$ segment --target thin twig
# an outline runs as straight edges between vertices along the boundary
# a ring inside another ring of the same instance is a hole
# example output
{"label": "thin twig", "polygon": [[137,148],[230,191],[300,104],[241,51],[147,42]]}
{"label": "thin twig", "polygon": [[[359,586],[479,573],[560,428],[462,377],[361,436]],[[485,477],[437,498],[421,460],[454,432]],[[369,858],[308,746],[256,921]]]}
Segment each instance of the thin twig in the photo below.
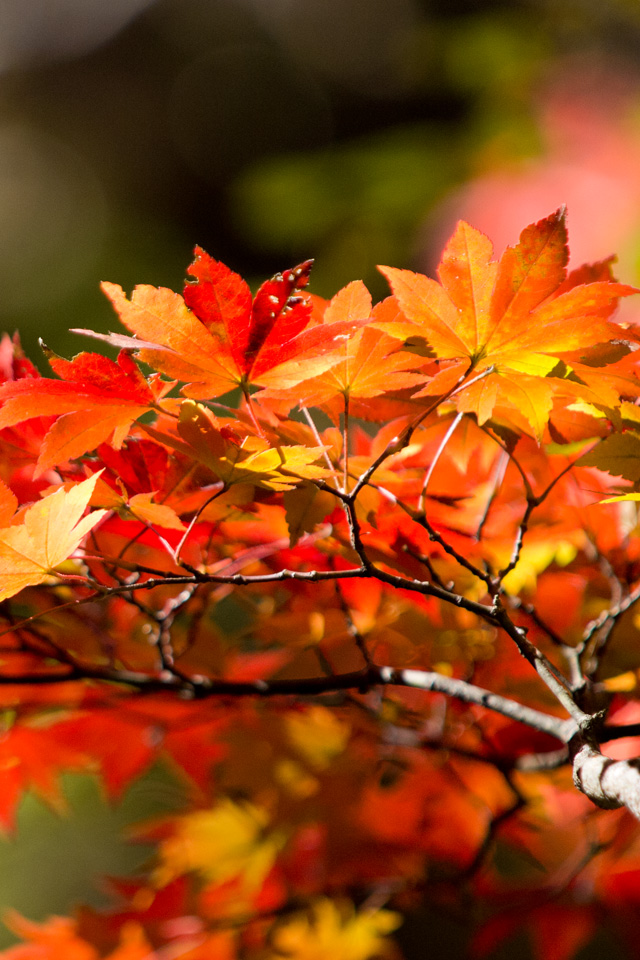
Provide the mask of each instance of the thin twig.
{"label": "thin twig", "polygon": [[176,564],[181,564],[179,559],[181,551],[185,544],[194,527],[204,510],[218,497],[225,492],[226,486],[222,480],[216,486],[216,490],[198,509],[189,523],[182,537],[175,550],[171,552],[172,558]]}
{"label": "thin twig", "polygon": [[497,496],[499,490],[504,480],[506,469],[509,459],[505,450],[502,450],[493,472],[492,483],[493,488],[491,494],[487,499],[484,510],[475,533],[475,540],[479,542],[490,513],[491,507]]}
{"label": "thin twig", "polygon": [[350,609],[340,589],[339,581],[335,585],[336,592],[347,626],[348,631],[359,650],[366,665],[371,666],[373,662],[365,641],[364,637],[355,625]]}
{"label": "thin twig", "polygon": [[323,458],[329,470],[337,477],[337,472],[319,433],[317,426],[314,421],[309,410],[306,406],[300,406],[300,409],[304,416],[311,430],[317,445],[323,447]]}
{"label": "thin twig", "polygon": [[392,455],[400,451],[406,447],[418,426],[445,401],[452,398],[464,389],[478,382],[494,372],[493,365],[475,377],[465,383],[464,379],[466,373],[457,384],[443,395],[438,397],[409,424],[402,429],[399,434],[390,441],[387,446],[362,474],[351,493],[351,497],[356,497],[359,492],[370,480],[374,473],[382,463]]}
{"label": "thin twig", "polygon": [[343,492],[348,495],[349,465],[349,394],[345,391],[344,396],[343,429]]}
{"label": "thin twig", "polygon": [[417,505],[417,512],[423,514],[425,511],[425,504],[427,489],[436,466],[455,430],[465,415],[459,412],[452,421],[444,435],[436,451],[425,475],[422,486]]}

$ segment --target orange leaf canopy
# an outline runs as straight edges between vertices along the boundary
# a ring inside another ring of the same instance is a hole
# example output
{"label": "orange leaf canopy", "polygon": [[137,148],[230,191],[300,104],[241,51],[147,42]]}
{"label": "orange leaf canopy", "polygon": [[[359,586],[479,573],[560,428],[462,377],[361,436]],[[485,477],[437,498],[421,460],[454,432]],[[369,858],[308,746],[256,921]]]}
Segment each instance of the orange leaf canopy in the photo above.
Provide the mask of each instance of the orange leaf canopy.
{"label": "orange leaf canopy", "polygon": [[[632,351],[632,332],[610,320],[618,298],[632,291],[612,281],[608,260],[568,274],[565,217],[559,212],[527,229],[496,263],[487,237],[462,223],[445,249],[437,280],[387,269],[395,294],[376,306],[358,279],[312,310],[304,292],[308,263],[272,279],[253,297],[240,277],[198,250],[184,295],[139,286],[129,300],[115,285],[105,286],[129,331],[105,339],[123,348],[116,362],[92,353],[50,361],[56,380],[38,377],[7,339],[0,349],[0,581],[4,624],[0,670],[0,829],[13,830],[22,795],[28,790],[61,811],[63,771],[98,772],[109,800],[116,800],[158,761],[172,770],[168,815],[134,827],[133,839],[155,843],[155,855],[134,879],[110,882],[114,906],[36,925],[13,916],[9,924],[27,943],[0,953],[3,960],[210,960],[366,960],[398,954],[387,938],[400,921],[383,903],[410,908],[424,885],[449,908],[476,899],[474,915],[498,917],[483,943],[496,946],[518,923],[544,960],[569,960],[611,902],[638,913],[640,833],[616,813],[592,811],[555,766],[568,726],[560,712],[585,681],[597,707],[613,694],[607,726],[637,724],[640,536],[634,503],[593,504],[631,482],[628,498],[640,497],[640,350]],[[130,352],[184,384],[187,397],[166,397],[173,384],[141,373]],[[312,405],[333,417],[334,426],[318,427],[314,410],[302,422],[289,414],[294,403]],[[562,689],[556,705],[535,675],[533,664],[544,665]],[[245,394],[238,410],[205,399],[235,385]],[[363,412],[381,428],[367,431],[353,421]],[[546,753],[555,770],[525,768]]]}
{"label": "orange leaf canopy", "polygon": [[[608,320],[619,298],[636,292],[634,288],[605,279],[583,282],[590,272],[577,271],[567,277],[568,246],[564,209],[524,229],[518,244],[507,249],[498,263],[492,259],[493,246],[486,236],[462,220],[445,249],[438,271],[439,281],[406,270],[382,267],[405,318],[384,324],[388,333],[407,339],[418,335],[426,341],[439,361],[455,361],[461,374],[487,375],[464,392],[457,402],[460,410],[477,414],[480,423],[486,422],[499,402],[518,407],[539,437],[552,405],[554,390],[561,388],[578,394],[581,381],[567,379],[566,366],[560,370],[564,355],[621,337],[621,328]],[[435,383],[425,387],[424,394],[439,393]]]}

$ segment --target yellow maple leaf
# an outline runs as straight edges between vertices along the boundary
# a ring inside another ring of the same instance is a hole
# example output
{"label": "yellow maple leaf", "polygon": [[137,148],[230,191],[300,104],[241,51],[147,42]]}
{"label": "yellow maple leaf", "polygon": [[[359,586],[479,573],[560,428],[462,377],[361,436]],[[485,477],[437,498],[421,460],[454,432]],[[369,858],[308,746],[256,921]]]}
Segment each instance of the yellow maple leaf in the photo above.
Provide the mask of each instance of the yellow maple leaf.
{"label": "yellow maple leaf", "polygon": [[69,558],[89,531],[105,516],[106,510],[97,510],[83,518],[83,514],[89,502],[99,474],[95,475],[67,490],[63,488],[35,503],[24,512],[21,523],[0,529],[0,601],[12,596],[26,587],[48,582],[55,576],[55,568]]}
{"label": "yellow maple leaf", "polygon": [[155,879],[159,886],[165,885],[176,877],[189,872],[197,872],[210,883],[221,883],[240,877],[246,894],[258,890],[271,869],[283,842],[283,837],[273,832],[266,833],[269,817],[267,810],[249,803],[237,803],[226,797],[209,810],[201,810],[176,818],[174,833],[160,847],[161,865],[156,872]]}
{"label": "yellow maple leaf", "polygon": [[374,957],[382,957],[386,952],[385,936],[398,927],[401,921],[398,914],[383,909],[356,913],[351,903],[320,899],[307,910],[299,912],[287,918],[277,925],[271,936],[272,951],[266,960],[278,960],[285,957],[289,960],[368,960]]}
{"label": "yellow maple leaf", "polygon": [[290,713],[284,718],[288,739],[297,752],[313,767],[320,770],[328,767],[334,758],[343,753],[347,745],[351,730],[350,725],[336,717],[334,712],[320,705],[315,705],[300,713]]}

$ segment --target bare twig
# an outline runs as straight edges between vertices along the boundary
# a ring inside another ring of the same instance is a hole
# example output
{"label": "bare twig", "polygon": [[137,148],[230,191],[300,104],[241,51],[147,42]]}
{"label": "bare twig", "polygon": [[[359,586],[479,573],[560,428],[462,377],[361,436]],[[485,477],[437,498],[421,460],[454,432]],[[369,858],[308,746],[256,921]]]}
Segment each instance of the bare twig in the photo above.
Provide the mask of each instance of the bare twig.
{"label": "bare twig", "polygon": [[417,505],[417,510],[419,514],[423,514],[425,509],[425,502],[428,486],[436,466],[455,430],[463,418],[464,413],[458,413],[450,424],[441,441],[426,472],[423,482]]}

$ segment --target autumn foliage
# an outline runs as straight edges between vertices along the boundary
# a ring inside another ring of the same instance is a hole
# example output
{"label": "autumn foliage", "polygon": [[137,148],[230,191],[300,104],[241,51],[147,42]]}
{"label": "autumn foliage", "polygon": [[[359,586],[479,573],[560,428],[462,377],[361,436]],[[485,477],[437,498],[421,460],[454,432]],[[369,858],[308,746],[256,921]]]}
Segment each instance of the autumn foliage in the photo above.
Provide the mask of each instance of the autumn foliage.
{"label": "autumn foliage", "polygon": [[307,292],[311,260],[275,276],[254,294],[239,276],[197,247],[183,294],[141,285],[129,296],[115,283],[102,284],[126,332],[93,335],[118,349],[117,359],[86,351],[67,361],[44,348],[54,377],[42,376],[8,336],[0,346],[0,498],[1,700],[6,719],[0,742],[0,824],[11,832],[20,798],[30,789],[62,809],[61,772],[94,772],[114,801],[157,761],[184,780],[188,806],[172,816],[136,825],[135,835],[156,845],[146,873],[111,882],[112,907],[104,912],[70,904],[70,916],[39,920],[8,912],[4,921],[24,941],[0,955],[8,960],[210,960],[366,960],[401,957],[393,932],[426,901],[474,921],[473,953],[483,957],[515,933],[527,931],[536,958],[568,960],[603,927],[629,939],[629,956],[639,956],[629,920],[640,911],[640,780],[633,758],[640,755],[640,401],[640,330],[632,304],[617,317],[618,302],[637,291],[613,279],[611,259],[569,271],[564,211],[525,228],[518,243],[494,260],[490,239],[462,221],[443,252],[437,278],[381,266],[392,295],[375,305],[362,282],[354,280],[328,302]]}

